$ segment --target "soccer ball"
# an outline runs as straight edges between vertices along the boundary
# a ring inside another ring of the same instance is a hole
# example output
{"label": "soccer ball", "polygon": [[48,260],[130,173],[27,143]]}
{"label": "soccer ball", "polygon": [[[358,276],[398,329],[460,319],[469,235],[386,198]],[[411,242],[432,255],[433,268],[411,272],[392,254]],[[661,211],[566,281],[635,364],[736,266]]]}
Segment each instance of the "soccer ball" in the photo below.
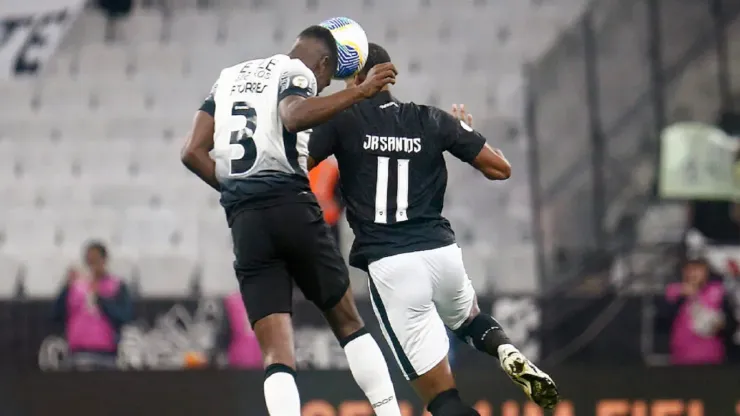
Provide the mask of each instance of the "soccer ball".
{"label": "soccer ball", "polygon": [[335,17],[322,22],[320,25],[330,30],[336,40],[338,51],[338,62],[334,77],[338,79],[345,79],[351,77],[361,70],[364,66],[366,61],[369,49],[367,37],[365,32],[359,24],[351,19],[344,17]]}

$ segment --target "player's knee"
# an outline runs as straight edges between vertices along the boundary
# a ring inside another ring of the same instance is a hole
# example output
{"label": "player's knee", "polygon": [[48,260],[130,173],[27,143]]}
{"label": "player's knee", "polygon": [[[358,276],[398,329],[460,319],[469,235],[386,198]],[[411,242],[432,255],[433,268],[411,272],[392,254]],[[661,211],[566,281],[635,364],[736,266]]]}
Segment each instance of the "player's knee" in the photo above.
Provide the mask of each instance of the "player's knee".
{"label": "player's knee", "polygon": [[345,344],[367,332],[365,328],[364,323],[361,319],[348,318],[339,322],[335,322],[331,324],[332,329],[335,335],[340,342],[341,343],[346,340]]}
{"label": "player's knee", "polygon": [[476,410],[463,402],[459,396],[457,389],[450,389],[439,394],[431,401],[427,407],[428,411],[434,416],[480,416]]}
{"label": "player's knee", "polygon": [[353,295],[351,291],[347,291],[344,297],[332,308],[325,312],[325,316],[330,326],[338,339],[342,339],[350,336],[364,328],[364,323],[355,305]]}

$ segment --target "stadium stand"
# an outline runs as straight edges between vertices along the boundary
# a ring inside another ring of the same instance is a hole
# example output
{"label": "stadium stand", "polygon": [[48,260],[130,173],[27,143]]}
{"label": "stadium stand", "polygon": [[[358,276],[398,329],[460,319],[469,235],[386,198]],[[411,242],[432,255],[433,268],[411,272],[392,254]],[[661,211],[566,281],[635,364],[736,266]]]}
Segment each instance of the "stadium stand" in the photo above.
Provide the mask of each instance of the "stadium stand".
{"label": "stadium stand", "polygon": [[[216,195],[186,172],[178,159],[180,145],[195,110],[222,68],[237,61],[288,50],[294,35],[306,26],[338,14],[358,18],[372,39],[387,47],[401,70],[395,93],[401,99],[446,106],[463,101],[476,117],[476,124],[511,160],[515,171],[509,183],[491,185],[461,163],[450,163],[449,197],[446,213],[456,228],[465,252],[467,268],[478,290],[523,291],[536,287],[530,216],[526,148],[522,125],[522,64],[540,55],[578,14],[585,0],[549,1],[475,1],[449,8],[453,0],[279,1],[228,1],[211,8],[195,8],[195,2],[180,2],[169,12],[139,8],[116,25],[114,40],[106,41],[106,19],[96,10],[86,10],[80,15],[41,77],[2,82],[3,95],[13,97],[0,114],[0,191],[2,195],[0,267],[4,275],[24,277],[27,296],[51,297],[68,264],[78,257],[82,241],[100,237],[112,246],[113,268],[126,278],[138,280],[141,293],[156,296],[186,294],[197,280],[206,293],[226,293],[233,285],[229,235]],[[15,291],[15,279],[0,283],[0,295]]]}

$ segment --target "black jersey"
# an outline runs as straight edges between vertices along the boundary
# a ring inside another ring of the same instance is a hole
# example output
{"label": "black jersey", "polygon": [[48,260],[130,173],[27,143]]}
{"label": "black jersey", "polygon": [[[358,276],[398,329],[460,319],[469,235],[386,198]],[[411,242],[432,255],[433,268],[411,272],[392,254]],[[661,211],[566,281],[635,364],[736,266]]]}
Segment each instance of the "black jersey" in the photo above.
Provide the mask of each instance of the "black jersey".
{"label": "black jersey", "polygon": [[464,162],[471,163],[485,144],[485,138],[464,123],[436,107],[398,102],[387,92],[381,92],[373,98],[359,103],[339,114],[329,122],[313,130],[309,143],[309,155],[318,162],[334,154],[339,164],[341,191],[347,205],[347,219],[356,237],[350,255],[350,265],[366,270],[369,263],[395,254],[439,248],[455,242],[454,234],[448,221],[441,215],[447,183],[447,172],[443,153],[448,151]]}

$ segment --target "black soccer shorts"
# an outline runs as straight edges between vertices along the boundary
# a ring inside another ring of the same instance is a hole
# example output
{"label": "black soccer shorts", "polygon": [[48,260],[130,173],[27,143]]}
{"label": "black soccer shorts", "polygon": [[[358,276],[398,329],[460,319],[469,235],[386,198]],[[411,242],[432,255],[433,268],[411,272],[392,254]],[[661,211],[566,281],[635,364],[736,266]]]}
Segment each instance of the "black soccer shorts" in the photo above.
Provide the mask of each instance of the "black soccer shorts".
{"label": "black soccer shorts", "polygon": [[297,285],[307,299],[312,302],[322,311],[330,310],[339,302],[349,288],[349,277],[346,265],[318,206],[310,203],[290,203],[271,207],[242,211],[233,218],[231,229],[236,259],[234,265],[244,303],[252,324],[269,315],[276,313],[292,313],[292,301],[293,281]]}

